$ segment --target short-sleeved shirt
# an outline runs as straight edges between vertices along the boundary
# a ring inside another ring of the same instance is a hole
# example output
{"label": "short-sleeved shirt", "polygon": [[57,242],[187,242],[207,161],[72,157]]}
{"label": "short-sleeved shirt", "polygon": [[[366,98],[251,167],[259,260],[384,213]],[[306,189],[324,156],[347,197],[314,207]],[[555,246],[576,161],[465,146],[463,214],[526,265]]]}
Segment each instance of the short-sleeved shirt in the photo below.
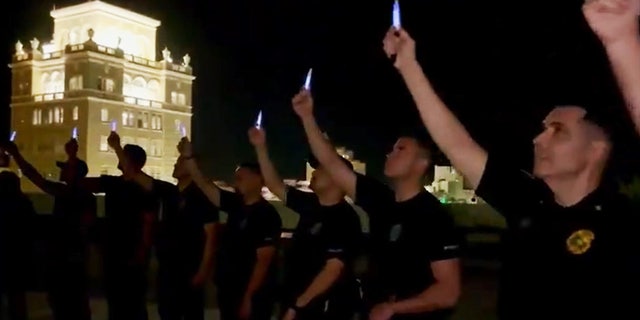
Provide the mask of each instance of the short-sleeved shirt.
{"label": "short-sleeved shirt", "polygon": [[121,177],[104,175],[100,177],[100,192],[105,192],[106,250],[107,258],[119,260],[121,259],[128,260],[132,259],[143,240],[143,226],[145,222],[145,216],[149,214],[157,215],[159,204],[156,197],[151,193],[146,191],[139,185],[132,181],[128,181]]}
{"label": "short-sleeved shirt", "polygon": [[[216,275],[215,279],[217,284],[226,288],[230,286],[243,288],[247,285],[256,262],[258,249],[269,246],[277,246],[280,237],[282,222],[277,210],[267,201],[263,199],[250,205],[245,205],[241,195],[220,189],[220,209],[228,214],[226,225],[220,245],[217,261]],[[274,265],[273,261],[264,284],[272,284],[275,279]]]}
{"label": "short-sleeved shirt", "polygon": [[286,194],[286,205],[301,216],[294,233],[292,246],[286,257],[286,295],[293,299],[302,294],[325,265],[328,260],[334,258],[341,260],[344,264],[344,273],[339,281],[324,295],[315,300],[322,301],[334,299],[347,299],[349,294],[354,293],[355,278],[353,272],[353,263],[361,243],[361,226],[359,218],[353,207],[344,200],[334,205],[328,206],[321,205],[315,193],[305,192],[289,187]]}
{"label": "short-sleeved shirt", "polygon": [[[452,218],[436,198],[425,190],[408,200],[400,202],[395,201],[395,194],[389,187],[374,179],[358,174],[356,184],[356,204],[362,207],[368,214],[373,245],[370,280],[367,292],[369,303],[379,303],[393,298],[401,300],[413,297],[421,293],[435,282],[431,266],[432,262],[457,258],[460,254],[460,239]],[[443,317],[443,311],[420,315],[425,319],[433,319]]]}
{"label": "short-sleeved shirt", "polygon": [[[614,319],[613,313],[626,313],[631,305],[628,298],[638,296],[631,293],[638,289],[639,257],[637,234],[639,211],[634,209],[629,200],[615,190],[604,187],[598,189],[573,206],[563,208],[555,202],[553,194],[546,184],[514,166],[507,160],[492,154],[488,159],[481,181],[477,189],[477,194],[505,216],[509,229],[503,240],[504,254],[499,300],[499,310],[502,319],[538,319],[556,316],[580,319],[598,317]],[[638,311],[633,307],[629,317],[637,317]]]}
{"label": "short-sleeved shirt", "polygon": [[159,216],[158,257],[163,262],[183,265],[195,272],[200,263],[203,255],[206,238],[204,227],[206,224],[218,222],[219,218],[219,211],[193,182],[181,191],[176,186],[162,181],[154,180],[154,191],[161,199],[163,206]]}
{"label": "short-sleeved shirt", "polygon": [[74,247],[78,250],[84,250],[86,228],[85,224],[89,218],[95,217],[97,210],[97,203],[96,198],[92,193],[78,188],[74,188],[58,182],[46,182],[51,185],[50,190],[57,190],[52,194],[54,198],[53,215],[55,226],[51,229],[55,230],[52,239],[56,241],[58,245],[66,247]]}

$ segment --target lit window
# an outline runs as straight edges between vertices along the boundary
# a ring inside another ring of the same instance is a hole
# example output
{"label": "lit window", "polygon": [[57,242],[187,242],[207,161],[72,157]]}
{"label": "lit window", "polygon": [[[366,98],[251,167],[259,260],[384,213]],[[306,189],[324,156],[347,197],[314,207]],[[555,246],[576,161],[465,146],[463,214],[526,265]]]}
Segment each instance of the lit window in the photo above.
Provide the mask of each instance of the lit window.
{"label": "lit window", "polygon": [[100,118],[102,122],[106,122],[109,121],[109,114],[108,109],[104,108],[102,108],[101,111],[101,116]]}
{"label": "lit window", "polygon": [[42,122],[42,110],[40,109],[35,109],[33,112],[33,117],[32,121],[33,125],[40,125]]}
{"label": "lit window", "polygon": [[109,92],[114,92],[115,83],[114,83],[113,79],[103,79],[102,82],[103,82],[102,85],[103,90]]}
{"label": "lit window", "polygon": [[73,110],[72,111],[72,117],[74,121],[77,121],[79,118],[79,110],[78,106],[74,106]]}
{"label": "lit window", "polygon": [[83,77],[82,75],[78,75],[71,78],[70,77],[69,84],[69,90],[79,90],[83,89]]}
{"label": "lit window", "polygon": [[64,109],[61,107],[55,107],[54,110],[53,122],[59,124],[63,123],[64,121]]}
{"label": "lit window", "polygon": [[178,93],[174,91],[172,92],[171,93],[171,103],[176,104],[178,103]]}
{"label": "lit window", "polygon": [[108,137],[103,135],[101,136],[100,137],[100,143],[99,150],[105,152],[109,150],[108,139]]}
{"label": "lit window", "polygon": [[49,124],[53,123],[53,110],[51,109],[48,110],[48,115],[46,119],[45,124]]}
{"label": "lit window", "polygon": [[123,126],[127,126],[131,127],[134,126],[134,116],[133,112],[129,111],[123,111],[122,116],[122,120]]}
{"label": "lit window", "polygon": [[178,96],[178,104],[185,105],[186,105],[186,95],[184,93],[180,93]]}

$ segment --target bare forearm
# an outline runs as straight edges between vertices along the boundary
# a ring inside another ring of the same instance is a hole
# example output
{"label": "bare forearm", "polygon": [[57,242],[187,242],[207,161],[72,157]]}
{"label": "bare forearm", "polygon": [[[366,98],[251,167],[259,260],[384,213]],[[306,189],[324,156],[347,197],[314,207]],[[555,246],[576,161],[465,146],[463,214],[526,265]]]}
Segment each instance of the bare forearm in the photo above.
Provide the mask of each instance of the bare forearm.
{"label": "bare forearm", "polygon": [[213,266],[213,262],[215,249],[216,245],[216,239],[215,234],[207,234],[204,249],[203,247],[202,259],[199,267],[199,271],[205,273],[209,273]]}
{"label": "bare forearm", "polygon": [[419,111],[423,123],[436,143],[451,161],[454,167],[461,171],[474,186],[478,185],[483,172],[487,157],[486,153],[471,137],[462,124],[437,95],[418,62],[404,66],[400,71]]}
{"label": "bare forearm", "polygon": [[300,295],[296,301],[296,306],[303,307],[309,304],[312,300],[328,291],[340,277],[342,272],[342,266],[336,266],[327,264],[321,271],[314,279],[304,292]]}
{"label": "bare forearm", "polygon": [[265,183],[268,189],[273,193],[280,199],[284,201],[285,193],[285,186],[274,165],[269,156],[267,146],[255,147],[257,157]]}
{"label": "bare forearm", "polygon": [[421,313],[450,308],[454,307],[456,305],[458,297],[458,293],[452,291],[449,286],[443,283],[435,283],[419,295],[408,299],[399,301],[392,303],[391,307],[394,311],[395,314],[408,314]]}
{"label": "bare forearm", "polygon": [[46,190],[46,181],[42,175],[18,152],[12,155],[14,160],[24,175],[31,181],[41,189],[46,192],[49,193],[50,190]]}
{"label": "bare forearm", "polygon": [[251,275],[250,280],[245,293],[245,298],[249,298],[253,296],[262,285],[267,275],[270,263],[270,261],[262,260],[258,260],[255,265]]}
{"label": "bare forearm", "polygon": [[630,114],[638,132],[640,133],[640,39],[630,39],[627,41],[622,41],[606,46],[606,50],[613,70],[626,102]]}
{"label": "bare forearm", "polygon": [[218,207],[220,206],[220,193],[217,187],[208,181],[203,175],[194,159],[187,159],[186,163],[189,173],[191,177],[200,190],[207,196],[211,203]]}
{"label": "bare forearm", "polygon": [[331,167],[331,163],[339,163],[339,155],[335,151],[333,147],[327,139],[326,139],[313,116],[309,116],[302,118],[302,122],[312,153],[323,167]]}

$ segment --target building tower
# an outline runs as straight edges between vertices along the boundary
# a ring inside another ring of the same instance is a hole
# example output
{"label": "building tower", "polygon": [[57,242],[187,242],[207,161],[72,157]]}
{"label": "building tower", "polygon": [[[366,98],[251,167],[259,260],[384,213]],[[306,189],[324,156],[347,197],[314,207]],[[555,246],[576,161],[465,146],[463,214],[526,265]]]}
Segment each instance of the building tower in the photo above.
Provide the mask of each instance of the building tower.
{"label": "building tower", "polygon": [[[17,133],[16,143],[27,159],[49,178],[55,179],[58,171],[54,162],[65,157],[63,144],[70,138],[73,128],[77,127],[80,146],[79,157],[87,161],[90,176],[105,174],[118,174],[116,157],[107,144],[111,121],[115,122],[123,143],[138,144],[146,150],[148,157],[145,172],[156,178],[170,180],[173,164],[177,156],[175,146],[181,137],[181,127],[185,127],[187,133],[191,133],[192,83],[194,79],[188,53],[179,63],[173,62],[170,50],[164,48],[161,61],[156,61],[156,30],[161,25],[159,21],[101,1],[90,1],[51,11],[51,16],[54,20],[54,33],[50,42],[42,43],[36,38],[31,39],[29,50],[18,40],[11,65],[12,73],[11,126]],[[26,191],[34,191],[34,186],[23,182]]]}

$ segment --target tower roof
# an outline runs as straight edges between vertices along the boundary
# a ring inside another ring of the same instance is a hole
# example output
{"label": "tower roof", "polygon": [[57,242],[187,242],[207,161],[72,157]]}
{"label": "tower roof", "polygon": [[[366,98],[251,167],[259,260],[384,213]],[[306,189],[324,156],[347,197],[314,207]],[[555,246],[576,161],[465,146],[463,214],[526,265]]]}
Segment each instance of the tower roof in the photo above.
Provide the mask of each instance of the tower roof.
{"label": "tower roof", "polygon": [[55,19],[62,19],[93,12],[102,12],[124,19],[135,22],[148,27],[155,28],[159,27],[161,23],[160,21],[134,12],[126,9],[97,0],[92,0],[75,5],[58,9],[55,9],[50,12],[51,17]]}

